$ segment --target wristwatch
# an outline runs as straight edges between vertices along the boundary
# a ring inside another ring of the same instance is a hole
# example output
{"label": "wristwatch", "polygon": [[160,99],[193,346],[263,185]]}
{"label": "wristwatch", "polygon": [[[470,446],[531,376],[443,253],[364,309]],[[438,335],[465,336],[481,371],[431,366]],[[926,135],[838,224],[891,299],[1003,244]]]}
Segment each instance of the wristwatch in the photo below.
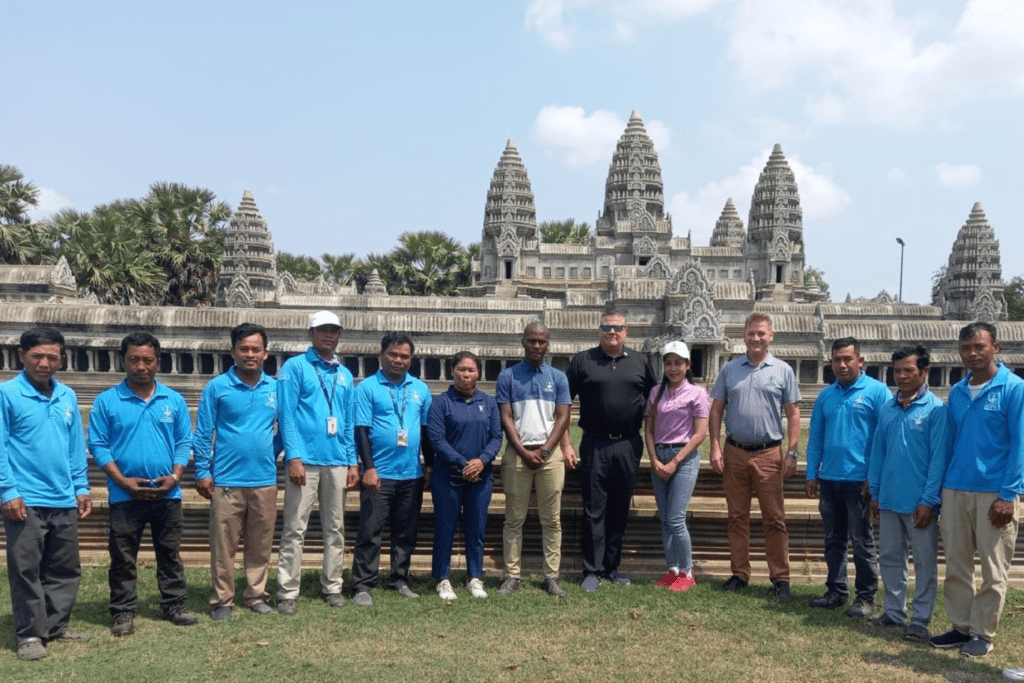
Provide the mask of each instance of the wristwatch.
{"label": "wristwatch", "polygon": [[547,459],[551,456],[552,451],[550,449],[546,449],[542,448],[541,451],[542,458],[546,460]]}
{"label": "wristwatch", "polygon": [[786,456],[791,456],[797,459],[799,459],[799,451],[795,450],[796,449],[791,449],[786,452]]}
{"label": "wristwatch", "polygon": [[176,483],[180,483],[181,476],[175,473],[172,473],[172,477],[175,481]]}

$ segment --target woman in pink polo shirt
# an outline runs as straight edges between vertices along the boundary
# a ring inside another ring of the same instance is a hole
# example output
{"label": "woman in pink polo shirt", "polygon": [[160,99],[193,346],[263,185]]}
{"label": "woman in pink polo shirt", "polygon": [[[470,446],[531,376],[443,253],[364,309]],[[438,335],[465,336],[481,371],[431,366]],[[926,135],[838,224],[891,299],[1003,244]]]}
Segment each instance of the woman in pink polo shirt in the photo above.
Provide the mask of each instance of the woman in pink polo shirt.
{"label": "woman in pink polo shirt", "polygon": [[706,437],[710,401],[706,390],[692,383],[689,350],[683,341],[675,341],[667,344],[662,350],[664,374],[661,384],[651,390],[646,420],[645,435],[647,450],[651,462],[653,486],[661,520],[662,536],[668,571],[654,586],[680,592],[690,589],[696,582],[692,569],[691,540],[686,525],[687,508],[695,486],[700,464],[698,446]]}

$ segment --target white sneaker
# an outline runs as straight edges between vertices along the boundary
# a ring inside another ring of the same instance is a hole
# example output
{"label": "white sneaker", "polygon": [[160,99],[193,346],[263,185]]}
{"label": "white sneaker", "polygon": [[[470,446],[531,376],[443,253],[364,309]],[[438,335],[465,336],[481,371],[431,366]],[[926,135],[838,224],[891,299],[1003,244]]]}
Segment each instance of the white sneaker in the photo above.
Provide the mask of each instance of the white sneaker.
{"label": "white sneaker", "polygon": [[476,598],[486,598],[487,594],[484,588],[482,580],[479,578],[471,578],[467,585],[467,589],[472,596]]}
{"label": "white sneaker", "polygon": [[436,589],[441,599],[446,601],[455,600],[457,597],[449,580],[445,579],[438,583]]}
{"label": "white sneaker", "polygon": [[1024,681],[1024,668],[1009,668],[1001,670],[1004,678],[1013,681]]}

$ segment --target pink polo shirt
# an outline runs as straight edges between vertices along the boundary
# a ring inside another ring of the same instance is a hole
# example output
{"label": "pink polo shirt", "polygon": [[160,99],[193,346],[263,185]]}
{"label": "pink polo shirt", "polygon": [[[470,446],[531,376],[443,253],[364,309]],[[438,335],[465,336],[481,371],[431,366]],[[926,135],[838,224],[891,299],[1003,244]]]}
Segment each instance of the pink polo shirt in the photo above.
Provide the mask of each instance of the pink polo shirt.
{"label": "pink polo shirt", "polygon": [[[693,418],[707,418],[709,414],[710,402],[707,390],[685,381],[676,391],[666,388],[657,407],[657,416],[655,424],[655,443],[681,443],[688,442],[694,434]],[[652,388],[650,395],[650,404],[652,407],[661,385]]]}

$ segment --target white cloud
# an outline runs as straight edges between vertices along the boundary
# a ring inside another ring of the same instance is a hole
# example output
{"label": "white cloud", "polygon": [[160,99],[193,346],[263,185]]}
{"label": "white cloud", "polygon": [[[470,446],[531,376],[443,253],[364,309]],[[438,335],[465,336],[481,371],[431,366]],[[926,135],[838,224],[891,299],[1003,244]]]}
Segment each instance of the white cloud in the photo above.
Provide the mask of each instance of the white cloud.
{"label": "white cloud", "polygon": [[967,187],[975,185],[980,182],[982,174],[980,168],[974,164],[968,164],[952,165],[944,162],[935,166],[934,170],[938,184],[946,187],[959,188]]}
{"label": "white cloud", "polygon": [[700,13],[726,0],[531,0],[526,10],[525,21],[526,28],[535,32],[548,44],[558,49],[565,50],[584,44],[590,44],[609,39],[619,42],[629,42],[634,40],[643,26],[660,21],[680,19]]}
{"label": "white cloud", "polygon": [[48,217],[60,210],[64,208],[73,208],[73,204],[71,200],[51,188],[39,187],[39,200],[38,205],[29,211],[29,216],[34,222]]}
{"label": "white cloud", "polygon": [[[727,199],[731,197],[746,227],[748,219],[750,201],[757,181],[771,153],[771,148],[765,148],[760,154],[738,169],[732,176],[709,183],[692,195],[685,191],[673,194],[668,203],[673,219],[674,232],[679,236],[693,230],[695,244],[706,244],[723,209]],[[794,157],[786,157],[794,173],[799,190],[805,226],[819,220],[829,219],[840,213],[852,203],[850,195],[833,181],[829,165],[823,165],[816,168],[804,164]]]}
{"label": "white cloud", "polygon": [[[571,166],[582,166],[601,162],[606,163],[610,161],[612,153],[627,124],[627,120],[609,110],[596,110],[588,115],[584,108],[575,106],[547,105],[539,112],[533,126],[534,135],[548,153],[555,155]],[[667,149],[671,139],[670,129],[661,121],[654,120],[645,124],[645,128],[652,139],[656,151]]]}
{"label": "white cloud", "polygon": [[905,171],[896,167],[894,167],[888,171],[885,177],[885,179],[891,182],[900,182],[904,181],[908,177]]}
{"label": "white cloud", "polygon": [[897,15],[893,0],[743,0],[732,20],[730,51],[744,80],[756,88],[771,89],[797,84],[806,98],[804,105],[813,122],[825,124],[861,119],[889,125],[908,126],[959,102],[1024,94],[1024,71],[1019,66],[1024,60],[1024,4],[1017,0],[970,0],[955,26],[943,26],[932,14]]}

